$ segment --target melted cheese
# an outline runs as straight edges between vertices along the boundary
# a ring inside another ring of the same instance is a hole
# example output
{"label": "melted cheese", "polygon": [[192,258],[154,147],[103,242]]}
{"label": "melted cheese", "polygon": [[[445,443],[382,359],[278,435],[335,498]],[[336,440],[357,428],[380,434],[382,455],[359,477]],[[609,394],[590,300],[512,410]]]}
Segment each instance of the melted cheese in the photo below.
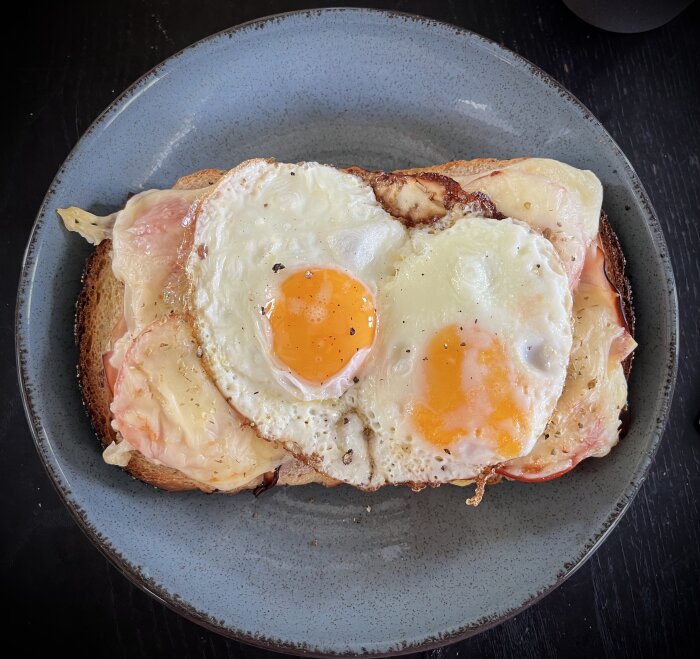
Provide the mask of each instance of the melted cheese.
{"label": "melted cheese", "polygon": [[203,190],[149,190],[131,197],[124,208],[117,214],[112,232],[113,250],[112,270],[116,278],[124,284],[124,309],[119,332],[113,335],[105,365],[108,371],[119,371],[126,351],[140,331],[155,320],[172,311],[183,310],[184,281],[179,278],[180,270],[178,262],[180,250],[188,247],[186,239],[192,204],[207,191]]}
{"label": "melted cheese", "polygon": [[111,238],[113,227],[117,216],[117,212],[106,216],[98,216],[76,207],[68,207],[70,208],[57,209],[57,211],[67,229],[72,232],[76,232],[91,244],[96,245],[100,244],[103,240]]}
{"label": "melted cheese", "polygon": [[209,377],[202,364],[198,347],[185,316],[175,314],[154,323],[144,330],[130,346],[119,374],[111,407],[114,428],[124,440],[104,457],[113,463],[126,464],[128,447],[136,449],[152,462],[174,468],[196,480],[221,490],[236,489],[280,465],[287,453],[275,445],[260,439],[228,404]]}
{"label": "melted cheese", "polygon": [[178,274],[178,257],[190,220],[190,210],[194,202],[203,194],[203,190],[151,190],[133,196],[117,215],[113,230],[113,271],[116,278],[124,284],[124,315],[128,331],[133,335],[158,318],[182,306],[180,299],[169,299],[164,294],[166,288]]}
{"label": "melted cheese", "polygon": [[127,467],[134,451],[138,450],[122,437],[118,442],[113,442],[106,447],[103,452],[103,460],[108,464],[123,467]]}
{"label": "melted cheese", "polygon": [[586,250],[597,234],[602,200],[602,185],[592,172],[578,169],[557,161],[538,158],[527,158],[507,166],[484,173],[454,177],[466,192],[480,191],[488,195],[502,214],[519,219],[542,231],[558,252],[568,276],[571,289],[575,288],[583,266]]}
{"label": "melted cheese", "polygon": [[[603,275],[584,275],[574,295],[574,340],[564,390],[547,427],[528,456],[505,463],[498,471],[509,477],[526,480],[546,480],[565,473],[585,458],[605,456],[619,440],[620,414],[627,402],[627,383],[621,362],[635,349],[636,343],[619,321],[618,297]],[[587,262],[597,261],[597,243],[589,247]]]}

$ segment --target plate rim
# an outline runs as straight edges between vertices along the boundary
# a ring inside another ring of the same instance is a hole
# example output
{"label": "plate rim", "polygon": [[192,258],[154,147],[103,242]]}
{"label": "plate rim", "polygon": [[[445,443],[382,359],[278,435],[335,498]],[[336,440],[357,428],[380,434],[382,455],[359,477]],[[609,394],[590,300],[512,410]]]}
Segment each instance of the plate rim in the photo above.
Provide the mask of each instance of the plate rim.
{"label": "plate rim", "polygon": [[[276,13],[240,23],[207,36],[185,47],[158,63],[128,86],[105,108],[81,135],[58,169],[42,201],[30,232],[22,260],[15,311],[15,349],[19,388],[26,418],[40,460],[57,494],[85,535],[122,575],[144,592],[183,617],[218,634],[263,649],[313,657],[396,656],[433,649],[460,641],[490,629],[521,613],[556,589],[578,570],[596,551],[621,519],[645,482],[663,436],[671,407],[677,375],[679,347],[679,317],[677,291],[672,265],[664,233],[648,194],[628,158],[600,121],[577,97],[548,73],[521,55],[489,38],[451,23],[412,13],[370,8],[328,7]],[[32,388],[26,368],[26,335],[33,277],[39,263],[34,257],[39,230],[47,220],[49,203],[60,181],[60,176],[73,159],[85,138],[102,126],[114,112],[119,113],[135,98],[148,89],[148,82],[158,75],[161,68],[202,45],[226,35],[232,39],[237,32],[294,17],[312,19],[321,15],[342,13],[378,15],[388,19],[400,19],[451,30],[462,37],[479,41],[505,56],[507,63],[526,69],[574,106],[584,120],[600,131],[607,147],[620,159],[633,186],[633,193],[645,211],[645,222],[660,261],[669,295],[669,351],[664,367],[665,382],[662,391],[649,450],[644,454],[617,503],[597,533],[584,545],[573,563],[568,564],[552,583],[520,604],[491,619],[478,620],[448,634],[439,634],[412,644],[405,643],[386,650],[364,650],[361,654],[288,642],[281,639],[254,636],[243,630],[231,628],[204,611],[200,611],[145,575],[141,569],[119,553],[90,521],[78,502],[73,500],[69,485],[60,473],[60,466],[52,451],[42,420],[34,407]]]}

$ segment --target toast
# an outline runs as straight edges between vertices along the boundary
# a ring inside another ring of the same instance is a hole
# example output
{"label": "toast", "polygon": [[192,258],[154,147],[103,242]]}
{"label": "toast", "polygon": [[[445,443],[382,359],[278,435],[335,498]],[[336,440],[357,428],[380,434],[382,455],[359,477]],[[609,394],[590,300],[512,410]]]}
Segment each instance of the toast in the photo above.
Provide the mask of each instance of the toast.
{"label": "toast", "polygon": [[[98,245],[87,261],[83,277],[83,287],[77,304],[75,334],[79,353],[78,376],[85,407],[93,427],[104,448],[121,439],[111,426],[110,411],[111,395],[106,383],[103,365],[103,354],[123,308],[123,286],[112,274],[112,241],[106,240]],[[525,159],[510,160],[482,159],[470,161],[456,161],[425,168],[402,170],[386,174],[367,172],[359,168],[347,170],[363,177],[375,190],[378,200],[393,214],[411,222],[435,220],[432,216],[417,220],[414,216],[406,217],[404,211],[396,206],[396,199],[386,195],[382,185],[395,182],[408,175],[420,182],[422,176],[421,190],[430,196],[431,208],[443,206],[448,210],[456,201],[462,204],[468,203],[478,206],[486,216],[496,217],[500,215],[489,199],[473,195],[465,196],[458,184],[460,180],[513,164]],[[624,272],[625,260],[618,240],[605,214],[601,212],[599,231],[600,243],[605,256],[605,275],[619,295],[623,318],[630,334],[635,334],[631,290]],[[212,486],[195,480],[172,468],[151,462],[135,450],[125,469],[132,476],[160,489],[171,491],[199,490],[212,493]],[[296,486],[316,482],[330,487],[338,483],[291,456],[276,472],[270,472],[227,494],[249,489],[257,492],[275,484]],[[203,188],[215,184],[225,172],[221,170],[207,169],[180,178],[172,188],[182,190]],[[632,359],[631,353],[623,363],[625,378],[629,377]]]}

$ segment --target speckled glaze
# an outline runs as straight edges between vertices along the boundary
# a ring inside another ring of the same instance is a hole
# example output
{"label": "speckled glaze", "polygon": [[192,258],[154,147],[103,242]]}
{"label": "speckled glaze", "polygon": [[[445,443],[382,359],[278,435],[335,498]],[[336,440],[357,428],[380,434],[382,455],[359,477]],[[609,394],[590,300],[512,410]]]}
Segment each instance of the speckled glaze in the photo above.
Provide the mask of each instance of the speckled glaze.
{"label": "speckled glaze", "polygon": [[[42,206],[28,246],[17,302],[17,348],[21,385],[39,453],[64,500],[88,535],[127,576],[176,610],[213,629],[251,643],[294,652],[326,655],[400,653],[450,642],[500,622],[560,584],[598,545],[622,514],[641,485],[661,436],[675,378],[678,303],[664,240],[649,200],[626,158],[598,122],[572,96],[534,66],[496,44],[452,26],[417,17],[364,10],[327,10],[284,15],[250,23],[211,37],[181,52],[136,82],[91,127],[61,168]],[[229,167],[250,156],[273,156],[282,160],[311,160],[389,169],[483,156],[510,157],[524,155],[549,156],[595,171],[605,185],[605,207],[622,243],[635,296],[639,346],[630,385],[631,430],[607,460],[589,460],[565,478],[542,484],[509,483],[489,490],[477,510],[463,505],[468,492],[451,486],[417,493],[391,487],[369,495],[346,488],[327,490],[316,486],[274,490],[256,499],[246,494],[233,497],[159,493],[104,463],[81,404],[75,375],[76,353],[72,333],[74,306],[89,245],[62,229],[54,209],[73,204],[99,211],[120,207],[129,192],[170,185],[179,175],[205,167]]]}

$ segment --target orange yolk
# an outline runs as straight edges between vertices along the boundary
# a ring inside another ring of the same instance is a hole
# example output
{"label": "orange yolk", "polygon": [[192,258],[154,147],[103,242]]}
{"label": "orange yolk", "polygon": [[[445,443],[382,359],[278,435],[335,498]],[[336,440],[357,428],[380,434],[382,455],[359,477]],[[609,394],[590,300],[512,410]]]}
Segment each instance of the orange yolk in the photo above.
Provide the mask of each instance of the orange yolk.
{"label": "orange yolk", "polygon": [[273,351],[279,360],[296,374],[310,382],[321,384],[344,369],[358,352],[371,346],[374,339],[376,327],[376,313],[372,295],[362,283],[347,274],[333,269],[311,268],[290,274],[280,286],[279,294],[264,310],[269,320],[272,332]]}
{"label": "orange yolk", "polygon": [[494,446],[503,459],[519,456],[521,447],[519,436],[526,427],[526,413],[518,399],[519,393],[504,347],[498,339],[474,326],[464,330],[455,324],[443,328],[431,339],[420,363],[422,388],[418,401],[413,405],[411,413],[413,422],[426,440],[441,448],[448,448],[461,438],[471,435]]}

